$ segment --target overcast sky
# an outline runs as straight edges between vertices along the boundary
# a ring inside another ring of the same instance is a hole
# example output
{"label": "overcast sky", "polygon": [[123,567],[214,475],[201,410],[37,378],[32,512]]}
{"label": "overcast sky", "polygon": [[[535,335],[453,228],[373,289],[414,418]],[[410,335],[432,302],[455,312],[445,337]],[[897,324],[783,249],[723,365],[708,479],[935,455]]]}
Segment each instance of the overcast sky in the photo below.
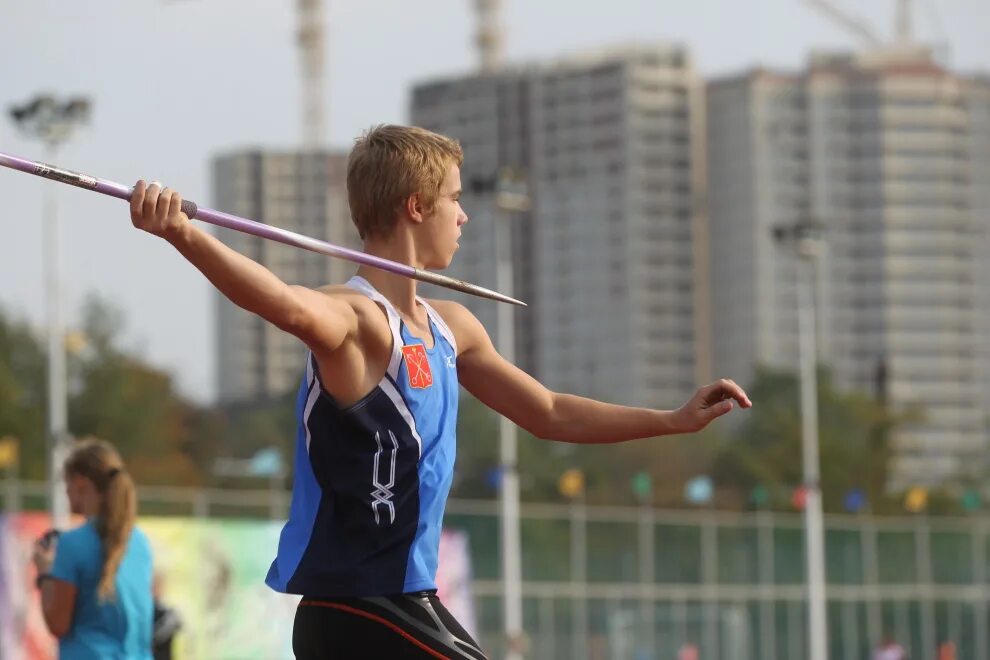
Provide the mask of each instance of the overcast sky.
{"label": "overcast sky", "polygon": [[[41,145],[21,138],[6,117],[7,108],[42,91],[88,95],[93,101],[93,121],[66,146],[59,160],[62,166],[128,184],[139,177],[157,178],[181,190],[186,197],[210,205],[209,161],[217,152],[249,146],[292,147],[299,134],[298,52],[295,46],[294,0],[0,0],[0,151],[44,161]],[[700,70],[707,75],[737,72],[758,65],[798,69],[812,48],[856,48],[856,40],[800,0],[506,0],[507,59],[531,60],[626,42],[671,41],[687,45]],[[64,242],[64,273],[67,313],[74,322],[84,296],[94,291],[120,307],[126,315],[125,342],[153,363],[173,372],[183,393],[206,402],[214,393],[212,298],[207,282],[165,243],[131,229],[125,203],[58,185]],[[378,122],[406,122],[409,85],[437,75],[468,72],[474,65],[472,0],[327,0],[329,140],[334,146],[346,146],[364,128]],[[42,186],[57,186],[11,170],[0,170],[0,307],[39,326],[44,322],[41,221]],[[985,0],[927,0],[918,3],[915,25],[922,38],[947,42],[954,70],[990,72],[990,3]],[[888,36],[892,30],[894,0],[835,0]]]}

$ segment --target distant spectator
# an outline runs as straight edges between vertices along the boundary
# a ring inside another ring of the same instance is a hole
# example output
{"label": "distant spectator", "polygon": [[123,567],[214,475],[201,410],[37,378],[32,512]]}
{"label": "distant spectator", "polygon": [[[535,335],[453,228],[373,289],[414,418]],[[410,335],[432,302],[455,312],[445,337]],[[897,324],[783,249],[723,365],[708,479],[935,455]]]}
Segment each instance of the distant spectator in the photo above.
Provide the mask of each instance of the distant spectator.
{"label": "distant spectator", "polygon": [[883,642],[874,651],[873,656],[873,660],[907,660],[908,656],[907,651],[888,634],[884,638]]}
{"label": "distant spectator", "polygon": [[182,626],[182,622],[176,610],[166,605],[163,600],[164,590],[164,577],[156,572],[153,583],[153,605],[154,609],[153,628],[153,650],[154,660],[173,660],[172,645],[175,637]]}
{"label": "distant spectator", "polygon": [[36,543],[33,560],[37,570],[44,620],[50,631],[59,638],[59,660],[98,660],[108,658],[125,658],[129,660],[152,660],[152,566],[150,545],[145,535],[134,526],[136,514],[136,496],[134,484],[117,452],[107,442],[87,440],[76,443],[64,465],[68,499],[72,512],[86,516],[85,524],[57,535],[49,533]]}
{"label": "distant spectator", "polygon": [[691,642],[685,642],[680,648],[677,656],[677,660],[699,660],[699,651],[697,646]]}
{"label": "distant spectator", "polygon": [[937,653],[937,660],[957,660],[957,650],[954,642],[946,640],[939,645]]}

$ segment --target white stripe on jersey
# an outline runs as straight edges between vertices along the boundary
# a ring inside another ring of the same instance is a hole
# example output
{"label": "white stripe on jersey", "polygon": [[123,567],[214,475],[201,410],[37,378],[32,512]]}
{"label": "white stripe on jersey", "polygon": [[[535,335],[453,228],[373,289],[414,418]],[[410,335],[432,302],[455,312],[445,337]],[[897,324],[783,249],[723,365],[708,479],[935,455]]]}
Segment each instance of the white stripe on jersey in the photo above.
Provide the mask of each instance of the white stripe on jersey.
{"label": "white stripe on jersey", "polygon": [[398,380],[398,373],[402,357],[401,348],[403,344],[400,328],[400,318],[390,301],[379,292],[366,280],[359,276],[355,275],[345,284],[349,287],[361,292],[375,302],[380,304],[384,307],[393,338],[392,352],[387,372],[394,380]]}
{"label": "white stripe on jersey", "polygon": [[423,445],[422,440],[417,430],[415,420],[404,399],[388,377],[384,377],[378,385],[386,394],[393,403],[399,413],[406,422],[410,430],[418,445],[418,457],[422,458],[422,451]]}
{"label": "white stripe on jersey", "polygon": [[311,412],[320,395],[320,384],[313,368],[315,357],[310,353],[307,360],[307,381],[309,388],[309,393],[303,415],[303,425],[305,429],[307,454],[309,454],[309,450],[311,442],[311,434],[309,426],[309,420]]}
{"label": "white stripe on jersey", "polygon": [[441,334],[453,348],[455,356],[458,354],[457,348],[457,344],[452,331],[437,311],[424,300],[417,296],[417,300],[421,303],[426,310],[430,319],[439,330]]}

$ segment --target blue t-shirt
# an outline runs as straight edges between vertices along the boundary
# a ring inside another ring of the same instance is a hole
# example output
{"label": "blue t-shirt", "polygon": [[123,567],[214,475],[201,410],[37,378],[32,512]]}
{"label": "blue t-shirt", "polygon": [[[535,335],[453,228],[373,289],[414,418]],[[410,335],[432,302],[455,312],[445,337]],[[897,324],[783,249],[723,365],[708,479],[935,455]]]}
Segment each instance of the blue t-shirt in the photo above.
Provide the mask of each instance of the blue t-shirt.
{"label": "blue t-shirt", "polygon": [[91,520],[79,527],[62,534],[57,541],[55,558],[51,573],[56,578],[73,584],[77,590],[73,620],[68,633],[59,640],[59,660],[151,660],[153,612],[152,589],[152,553],[147,537],[138,529],[134,527],[116,576],[114,598],[99,603],[98,589],[103,563],[103,552],[96,528]]}

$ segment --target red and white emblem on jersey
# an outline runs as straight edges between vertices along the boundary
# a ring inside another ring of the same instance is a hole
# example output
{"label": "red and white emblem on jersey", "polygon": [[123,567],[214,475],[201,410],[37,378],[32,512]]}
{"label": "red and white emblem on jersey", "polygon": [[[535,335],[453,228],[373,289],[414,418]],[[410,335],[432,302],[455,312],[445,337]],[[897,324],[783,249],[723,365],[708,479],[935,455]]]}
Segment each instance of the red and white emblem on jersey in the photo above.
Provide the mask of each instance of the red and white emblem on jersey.
{"label": "red and white emblem on jersey", "polygon": [[430,387],[433,383],[433,378],[425,348],[422,344],[403,345],[402,352],[406,362],[409,384],[412,388],[423,389]]}

